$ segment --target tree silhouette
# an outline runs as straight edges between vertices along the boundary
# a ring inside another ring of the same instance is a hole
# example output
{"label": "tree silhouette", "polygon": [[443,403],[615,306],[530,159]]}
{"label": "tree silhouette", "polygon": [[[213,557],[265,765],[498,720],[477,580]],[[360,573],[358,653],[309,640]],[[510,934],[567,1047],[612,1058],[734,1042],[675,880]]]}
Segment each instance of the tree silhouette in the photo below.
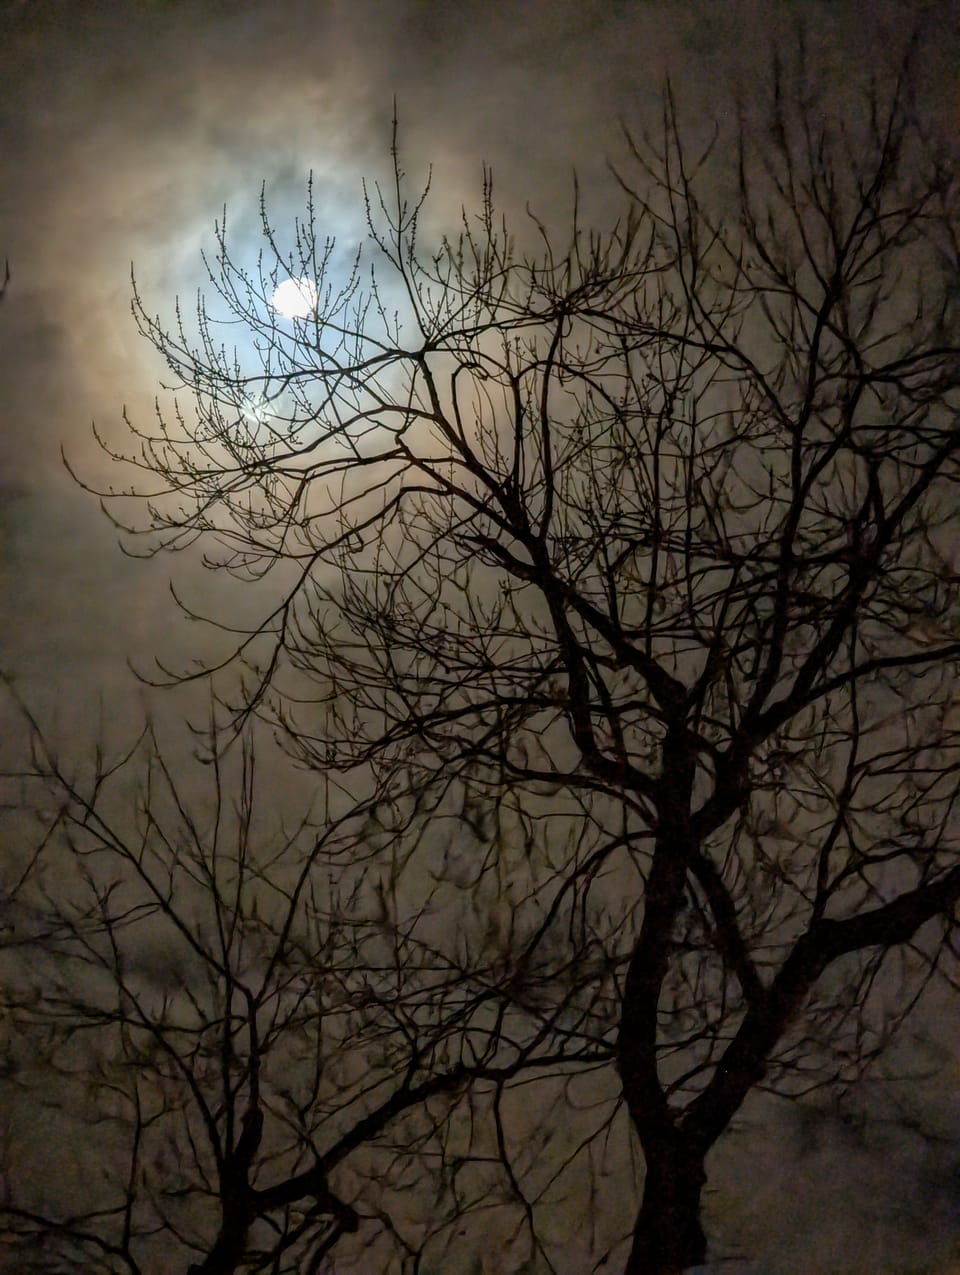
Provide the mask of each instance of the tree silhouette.
{"label": "tree silhouette", "polygon": [[[438,883],[405,910],[397,871],[385,872],[401,838],[382,802],[344,800],[329,784],[311,812],[270,831],[249,728],[230,757],[212,749],[198,775],[176,776],[150,727],[131,750],[67,771],[30,717],[34,763],[15,777],[26,786],[16,806],[43,814],[42,830],[18,878],[3,895],[2,986],[7,1028],[2,1077],[8,1104],[56,1111],[66,1170],[53,1174],[45,1140],[12,1152],[0,1200],[0,1228],[24,1270],[182,1271],[204,1275],[260,1270],[320,1272],[332,1248],[351,1238],[363,1269],[388,1269],[393,1246],[437,1261],[473,1212],[496,1203],[495,1182],[463,1179],[462,1165],[477,1153],[471,1126],[508,1085],[534,1070],[540,1082],[609,1058],[609,1052],[569,1026],[572,999],[544,1006],[522,1003],[523,971],[510,967],[506,944],[480,946],[470,912],[441,900],[446,921],[458,920],[456,945],[429,941],[430,917],[444,893]],[[419,1199],[394,1226],[390,1215],[413,1179]]]}
{"label": "tree silhouette", "polygon": [[[194,338],[181,311],[171,328],[134,298],[140,329],[168,362],[176,407],[161,406],[152,429],[132,423],[134,487],[111,504],[136,553],[203,545],[207,566],[249,580],[262,618],[242,628],[216,615],[230,644],[194,678],[242,668],[242,689],[222,690],[236,724],[254,712],[272,722],[301,764],[370,777],[418,829],[414,793],[459,793],[461,870],[473,884],[498,872],[509,918],[486,904],[540,983],[540,1003],[581,1004],[617,1091],[600,1127],[631,1128],[645,1166],[626,1272],[674,1272],[705,1259],[700,1207],[707,1154],[757,1085],[795,1094],[858,1072],[887,1042],[950,951],[959,888],[956,576],[959,376],[955,171],[916,124],[907,70],[841,121],[828,111],[801,63],[775,67],[764,111],[740,116],[737,143],[691,153],[669,91],[659,134],[630,140],[630,159],[617,171],[625,211],[606,234],[586,229],[575,206],[565,241],[534,220],[532,248],[517,247],[494,208],[491,182],[455,237],[438,239],[427,223],[427,195],[410,199],[394,140],[393,184],[367,191],[368,242],[351,265],[317,233],[312,201],[287,248],[264,210],[261,256],[236,255],[222,223]],[[270,303],[285,278],[311,282],[309,313],[286,319]],[[542,1198],[524,1184],[501,1137],[499,1153],[536,1226]],[[419,872],[450,870],[448,850],[419,841]],[[626,1158],[618,1188],[623,1195],[641,1175]],[[528,848],[503,866],[522,829]]]}

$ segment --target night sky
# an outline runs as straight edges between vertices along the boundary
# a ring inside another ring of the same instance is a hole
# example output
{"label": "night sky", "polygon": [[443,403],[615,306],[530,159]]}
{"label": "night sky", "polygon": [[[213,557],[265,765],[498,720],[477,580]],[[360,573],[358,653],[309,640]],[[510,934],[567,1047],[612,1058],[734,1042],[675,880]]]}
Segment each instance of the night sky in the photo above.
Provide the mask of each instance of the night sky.
{"label": "night sky", "polygon": [[[178,293],[189,305],[204,282],[201,250],[213,245],[213,225],[226,204],[238,253],[253,252],[261,182],[277,225],[302,210],[306,178],[312,170],[322,227],[348,248],[364,235],[361,179],[387,176],[393,99],[397,97],[404,167],[414,181],[433,171],[432,216],[440,226],[479,201],[482,163],[492,165],[498,203],[519,223],[526,203],[545,221],[561,226],[577,172],[587,220],[601,220],[620,200],[607,166],[625,157],[622,128],[655,123],[667,74],[692,132],[730,129],[735,85],[748,111],[776,40],[790,47],[798,18],[806,23],[812,63],[828,78],[842,110],[847,86],[871,68],[889,65],[918,21],[922,38],[922,108],[930,128],[955,137],[960,129],[960,3],[657,3],[356,0],[352,3],[167,0],[0,0],[0,259],[9,258],[11,279],[0,313],[0,662],[47,727],[68,743],[88,740],[101,711],[110,731],[150,710],[174,718],[190,700],[146,691],[128,665],[149,673],[155,656],[182,667],[204,639],[178,615],[167,588],[171,578],[190,601],[220,606],[228,594],[189,558],[136,561],[119,553],[116,533],[62,466],[61,453],[92,487],[119,482],[92,441],[91,422],[109,439],[123,441],[122,408],[145,419],[164,371],[129,315],[131,262],[148,309],[170,316]],[[913,1269],[960,1238],[960,1168],[959,1066],[947,1052],[933,1061],[934,1080],[896,1090],[921,1125],[947,1139],[941,1146],[890,1121],[894,1103],[879,1079],[863,1098],[879,1119],[867,1132],[829,1112],[800,1117],[755,1101],[745,1119],[767,1122],[765,1136],[726,1141],[718,1153],[709,1216],[727,1213],[740,1244],[773,1272]]]}

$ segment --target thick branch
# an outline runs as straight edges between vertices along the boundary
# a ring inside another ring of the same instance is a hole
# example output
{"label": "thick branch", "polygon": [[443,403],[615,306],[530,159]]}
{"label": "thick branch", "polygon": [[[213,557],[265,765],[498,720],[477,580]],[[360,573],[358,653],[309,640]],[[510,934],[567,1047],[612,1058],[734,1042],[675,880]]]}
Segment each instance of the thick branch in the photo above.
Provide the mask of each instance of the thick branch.
{"label": "thick branch", "polygon": [[771,1052],[790,1027],[818,978],[833,961],[844,955],[875,946],[890,947],[910,941],[923,925],[937,916],[946,916],[960,898],[960,865],[935,882],[920,886],[890,903],[861,914],[839,920],[825,919],[816,922],[797,942],[760,1002],[752,1006],[707,1087],[691,1104],[682,1123],[685,1132],[708,1148],[727,1127],[749,1091],[764,1077]]}

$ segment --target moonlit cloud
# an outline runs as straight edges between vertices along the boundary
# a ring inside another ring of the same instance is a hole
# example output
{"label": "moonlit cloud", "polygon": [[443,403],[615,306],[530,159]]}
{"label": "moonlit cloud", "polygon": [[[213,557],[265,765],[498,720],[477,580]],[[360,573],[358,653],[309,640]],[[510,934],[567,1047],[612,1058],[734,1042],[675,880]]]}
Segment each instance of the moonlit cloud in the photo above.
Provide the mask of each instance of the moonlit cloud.
{"label": "moonlit cloud", "polygon": [[[811,56],[842,86],[873,68],[921,9],[932,31],[922,107],[936,129],[960,125],[955,68],[957,3],[766,1],[610,4],[608,0],[533,0],[502,5],[473,0],[446,4],[383,0],[321,6],[315,0],[85,4],[32,0],[0,13],[0,275],[6,257],[13,276],[0,310],[0,580],[4,596],[0,660],[48,715],[78,733],[89,732],[101,700],[112,720],[138,716],[144,694],[125,661],[148,671],[157,654],[173,664],[217,637],[178,618],[167,591],[172,570],[180,593],[200,610],[220,610],[232,586],[201,571],[196,559],[132,561],[118,554],[114,532],[61,468],[59,447],[92,486],[121,481],[91,442],[90,420],[116,445],[122,443],[121,408],[147,423],[166,370],[136,333],[129,311],[131,261],[147,308],[170,316],[178,293],[187,311],[206,282],[201,256],[226,205],[230,240],[253,271],[260,241],[260,190],[264,182],[271,225],[290,241],[311,171],[318,222],[335,237],[346,262],[365,232],[362,182],[388,174],[391,117],[397,97],[403,162],[415,186],[435,166],[424,233],[458,229],[461,204],[475,211],[484,161],[493,165],[496,196],[515,225],[526,226],[526,206],[558,228],[567,220],[577,171],[585,220],[603,220],[620,201],[607,167],[625,157],[622,123],[657,130],[660,84],[669,72],[686,121],[706,137],[731,126],[732,114],[718,118],[719,84],[739,76],[746,110],[769,38],[791,39],[796,15],[810,18]],[[923,1252],[923,1232],[897,1247],[907,1226],[874,1210],[917,1159],[892,1147],[869,1181],[857,1156],[835,1138],[819,1158],[831,1175],[796,1180],[767,1129],[757,1191],[772,1208],[756,1209],[735,1175],[751,1162],[747,1132],[724,1149],[711,1210],[750,1222],[749,1242],[772,1270],[828,1270],[893,1253],[905,1263]],[[291,277],[279,283],[269,302],[286,321],[306,319],[317,310],[317,287],[310,277]],[[253,396],[236,413],[252,433],[270,426],[269,405]],[[744,1114],[760,1122],[779,1118],[765,1099]],[[831,1217],[819,1241],[809,1228],[818,1211]],[[944,547],[946,566],[960,571],[960,546]],[[780,1215],[784,1233],[763,1232]],[[784,1145],[796,1135],[784,1117]]]}

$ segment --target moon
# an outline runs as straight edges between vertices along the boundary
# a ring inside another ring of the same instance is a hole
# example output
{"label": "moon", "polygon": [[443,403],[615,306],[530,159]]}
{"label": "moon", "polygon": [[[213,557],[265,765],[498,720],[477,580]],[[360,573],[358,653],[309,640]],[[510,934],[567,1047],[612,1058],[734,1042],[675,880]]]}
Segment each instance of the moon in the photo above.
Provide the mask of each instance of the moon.
{"label": "moon", "polygon": [[286,279],[274,289],[270,303],[272,308],[283,317],[290,319],[306,318],[315,312],[318,300],[318,290],[313,280],[304,277]]}

